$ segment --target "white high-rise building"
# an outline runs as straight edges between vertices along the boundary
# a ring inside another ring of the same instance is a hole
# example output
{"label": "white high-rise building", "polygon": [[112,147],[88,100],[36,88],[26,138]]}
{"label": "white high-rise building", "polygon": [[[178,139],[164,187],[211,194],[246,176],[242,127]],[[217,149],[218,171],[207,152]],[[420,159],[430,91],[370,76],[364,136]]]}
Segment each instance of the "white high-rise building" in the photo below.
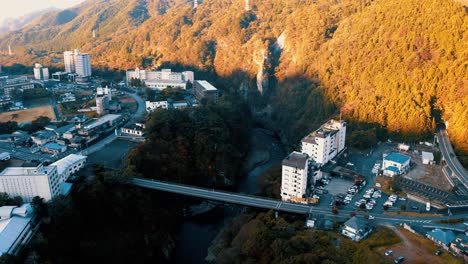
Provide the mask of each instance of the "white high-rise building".
{"label": "white high-rise building", "polygon": [[91,76],[91,62],[90,55],[86,53],[79,53],[74,55],[76,73],[81,77],[87,77]]}
{"label": "white high-rise building", "polygon": [[65,72],[72,73],[76,72],[75,71],[75,66],[74,53],[71,51],[65,51],[64,54],[64,58]]}
{"label": "white high-rise building", "polygon": [[80,77],[87,77],[91,76],[92,72],[90,55],[87,53],[80,53],[79,49],[74,49],[74,51],[65,51],[64,53],[64,57],[65,71],[69,73],[75,73]]}
{"label": "white high-rise building", "polygon": [[35,65],[34,71],[34,75],[35,79],[40,80],[48,80],[49,78],[49,72],[48,68],[44,68],[41,64],[37,63]]}
{"label": "white high-rise building", "polygon": [[306,193],[309,174],[309,164],[310,160],[307,154],[301,153],[294,151],[285,158],[282,162],[282,175],[281,196],[283,201],[292,201],[299,202],[303,201],[302,199],[306,198]]}
{"label": "white high-rise building", "polygon": [[323,165],[325,164],[337,156],[340,152],[344,150],[345,146],[346,127],[346,123],[342,120],[338,121],[334,120],[330,120],[315,131],[311,133],[302,139],[302,152],[308,155],[317,163]]}
{"label": "white high-rise building", "polygon": [[59,175],[55,166],[44,166],[41,164],[36,167],[9,167],[3,170],[0,174],[0,192],[5,192],[11,197],[20,196],[26,202],[30,202],[34,196],[38,196],[43,198],[47,201],[60,194],[60,188],[61,180]]}

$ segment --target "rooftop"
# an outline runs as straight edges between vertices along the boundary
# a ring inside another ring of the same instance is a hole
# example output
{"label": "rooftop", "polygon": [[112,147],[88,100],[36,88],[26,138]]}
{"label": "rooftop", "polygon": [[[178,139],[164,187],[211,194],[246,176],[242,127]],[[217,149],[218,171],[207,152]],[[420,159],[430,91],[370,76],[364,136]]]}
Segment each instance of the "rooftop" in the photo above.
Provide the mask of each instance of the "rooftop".
{"label": "rooftop", "polygon": [[80,155],[76,154],[71,154],[49,165],[52,166],[56,166],[57,168],[57,172],[60,174],[72,165],[83,160],[87,160],[87,156]]}
{"label": "rooftop", "polygon": [[115,114],[107,114],[98,119],[96,119],[84,126],[84,129],[92,129],[96,127],[100,126],[110,121],[113,121],[121,117],[121,115]]}
{"label": "rooftop", "polygon": [[393,152],[385,157],[384,160],[392,161],[398,163],[402,164],[405,163],[410,160],[410,157],[402,154],[396,153]]}
{"label": "rooftop", "polygon": [[14,217],[4,220],[0,220],[0,255],[8,252],[16,241],[18,237],[21,233],[27,226],[31,220],[31,216],[22,217],[20,216],[12,216]]}
{"label": "rooftop", "polygon": [[429,152],[422,151],[422,159],[434,160],[434,156],[433,153]]}
{"label": "rooftop", "polygon": [[58,134],[62,134],[74,128],[74,125],[73,124],[69,124],[69,125],[62,126],[58,128],[55,129],[55,132]]}
{"label": "rooftop", "polygon": [[344,225],[354,229],[357,230],[362,230],[366,229],[369,223],[368,221],[363,218],[358,218],[355,216],[354,216],[344,223]]}
{"label": "rooftop", "polygon": [[55,167],[38,165],[40,166],[34,167],[9,167],[5,168],[1,173],[0,171],[0,176],[31,176],[36,175],[40,176],[45,174],[55,169]]}
{"label": "rooftop", "polygon": [[454,239],[455,241],[455,234],[451,231],[444,231],[440,229],[437,228],[433,230],[426,234],[441,242],[446,245],[450,244]]}
{"label": "rooftop", "polygon": [[282,165],[285,166],[293,167],[298,168],[305,168],[306,164],[307,164],[308,156],[307,154],[301,153],[295,151],[290,154],[282,161]]}
{"label": "rooftop", "polygon": [[43,147],[49,149],[58,150],[62,150],[65,146],[58,144],[54,142],[49,142],[45,144],[44,143]]}
{"label": "rooftop", "polygon": [[218,89],[208,82],[209,81],[203,80],[197,80],[196,82],[200,84],[205,90],[210,91],[217,91]]}

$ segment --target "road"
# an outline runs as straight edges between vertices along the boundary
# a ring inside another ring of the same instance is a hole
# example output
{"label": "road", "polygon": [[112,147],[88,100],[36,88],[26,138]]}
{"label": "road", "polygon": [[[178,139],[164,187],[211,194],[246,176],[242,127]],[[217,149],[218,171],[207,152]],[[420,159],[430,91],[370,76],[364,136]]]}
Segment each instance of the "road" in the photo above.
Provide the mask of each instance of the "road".
{"label": "road", "polygon": [[[318,214],[328,216],[334,216],[330,209],[306,205],[290,203],[272,199],[260,197],[214,190],[177,184],[158,181],[140,178],[134,178],[132,184],[137,186],[162,191],[202,198],[212,200],[237,204],[291,213],[306,214]],[[432,223],[434,226],[436,221],[454,218],[449,216],[419,217],[409,217],[394,215],[376,214],[372,214],[375,218],[374,222],[385,224],[395,224],[404,222],[414,224],[427,224]],[[338,216],[348,216],[353,212],[359,217],[365,217],[370,213],[364,212],[356,212],[352,210],[339,210]],[[457,215],[457,217],[467,217],[468,213],[461,215]]]}
{"label": "road", "polygon": [[447,132],[445,129],[441,129],[439,132],[437,137],[438,139],[440,150],[447,164],[450,169],[465,187],[468,188],[468,174],[461,164],[458,160],[454,153],[452,146],[449,141]]}
{"label": "road", "polygon": [[[107,137],[101,140],[95,144],[81,151],[80,152],[81,155],[89,155],[97,151],[98,151],[118,138],[115,134],[115,132]],[[145,102],[141,97],[136,94],[127,93],[127,95],[131,96],[137,103],[138,107],[136,111],[136,112],[131,115],[132,118],[126,123],[128,124],[143,117],[146,113],[146,107]]]}
{"label": "road", "polygon": [[125,93],[134,99],[137,103],[138,107],[136,112],[132,114],[132,118],[136,120],[137,119],[142,118],[146,113],[146,106],[145,102],[141,97],[134,93]]}

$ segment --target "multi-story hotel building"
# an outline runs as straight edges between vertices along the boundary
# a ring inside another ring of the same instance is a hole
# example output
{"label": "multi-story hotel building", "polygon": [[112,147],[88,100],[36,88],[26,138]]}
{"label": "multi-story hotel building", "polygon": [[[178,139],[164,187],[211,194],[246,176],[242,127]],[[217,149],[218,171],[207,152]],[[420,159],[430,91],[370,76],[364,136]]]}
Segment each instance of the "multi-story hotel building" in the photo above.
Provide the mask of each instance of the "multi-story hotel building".
{"label": "multi-story hotel building", "polygon": [[307,154],[301,153],[294,151],[285,158],[282,162],[282,173],[281,196],[283,201],[294,201],[299,202],[306,198],[307,187],[309,175],[309,165],[310,161]]}
{"label": "multi-story hotel building", "polygon": [[34,196],[39,196],[48,201],[60,194],[60,188],[61,180],[59,175],[55,166],[44,166],[41,164],[36,167],[9,167],[3,170],[0,174],[0,192],[5,192],[11,197],[20,196],[26,202],[30,202]]}
{"label": "multi-story hotel building", "polygon": [[344,150],[345,146],[346,127],[346,123],[342,120],[338,121],[334,120],[330,120],[315,131],[311,133],[302,139],[301,143],[302,147],[302,152],[309,155],[316,163],[323,165],[325,164],[337,156],[340,152]]}

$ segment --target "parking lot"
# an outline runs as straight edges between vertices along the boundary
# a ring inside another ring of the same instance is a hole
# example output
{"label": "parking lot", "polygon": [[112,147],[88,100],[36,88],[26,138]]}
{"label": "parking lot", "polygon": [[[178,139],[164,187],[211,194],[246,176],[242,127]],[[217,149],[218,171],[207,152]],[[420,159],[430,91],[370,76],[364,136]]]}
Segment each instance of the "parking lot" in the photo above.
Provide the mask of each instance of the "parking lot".
{"label": "parking lot", "polygon": [[[344,201],[339,203],[338,209],[357,210],[370,212],[368,214],[376,213],[404,211],[418,213],[429,213],[426,209],[426,204],[408,200],[405,196],[401,197],[396,195],[392,195],[386,194],[380,191],[380,186],[375,186],[375,179],[376,175],[373,171],[374,167],[382,161],[383,153],[388,152],[392,146],[386,145],[381,145],[367,152],[351,151],[348,157],[340,162],[345,166],[344,171],[347,169],[355,171],[354,175],[359,175],[364,177],[366,181],[365,186],[355,187],[355,192],[349,189],[355,184],[352,178],[331,177],[327,176],[329,183],[323,186],[324,191],[320,191],[320,198],[319,205],[329,207],[330,211],[337,203],[333,203],[334,199],[339,195],[338,201]],[[436,212],[436,209],[431,208],[430,212]],[[335,166],[329,169],[331,172]]]}

